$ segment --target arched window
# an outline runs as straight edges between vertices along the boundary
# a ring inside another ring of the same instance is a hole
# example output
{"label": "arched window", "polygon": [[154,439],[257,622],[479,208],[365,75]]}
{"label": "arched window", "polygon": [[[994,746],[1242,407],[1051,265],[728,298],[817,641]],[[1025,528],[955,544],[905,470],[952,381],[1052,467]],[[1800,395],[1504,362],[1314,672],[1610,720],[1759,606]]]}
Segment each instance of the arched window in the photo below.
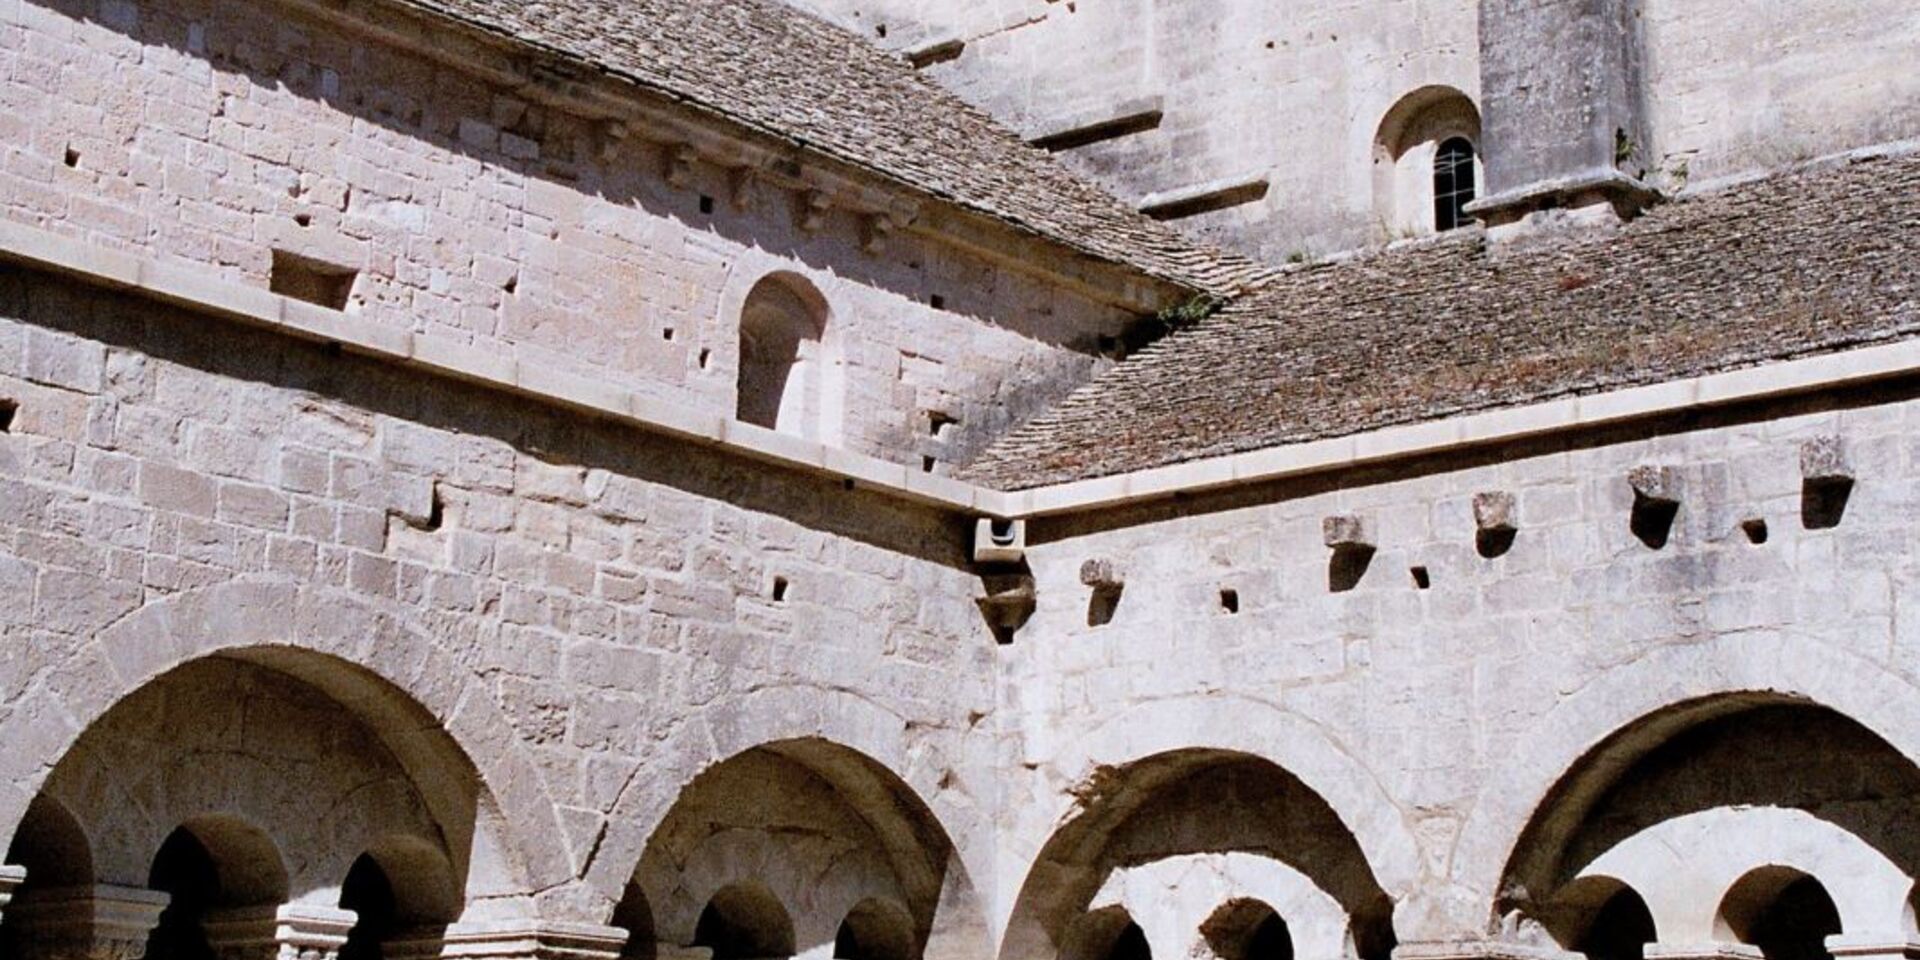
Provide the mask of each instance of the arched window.
{"label": "arched window", "polygon": [[736,418],[751,424],[825,442],[836,441],[839,406],[839,365],[828,338],[828,313],[825,300],[809,282],[793,274],[781,273],[762,278],[750,291],[741,309]]}
{"label": "arched window", "polygon": [[1438,85],[1419,88],[1400,99],[1383,117],[1374,141],[1373,170],[1376,220],[1383,239],[1401,239],[1450,230],[1472,222],[1463,209],[1476,197],[1479,172],[1476,145],[1480,135],[1480,115],[1471,100],[1458,89]]}
{"label": "arched window", "polygon": [[1213,955],[1220,960],[1293,960],[1294,954],[1291,934],[1284,920],[1267,904],[1251,899],[1239,899],[1222,906],[1201,926],[1201,933]]}
{"label": "arched window", "polygon": [[916,953],[912,919],[903,906],[882,899],[870,898],[856,905],[844,919],[836,935],[833,956],[839,960],[912,960]]}
{"label": "arched window", "polygon": [[1818,879],[1789,867],[1773,865],[1755,869],[1742,877],[1724,897],[1716,927],[1719,934],[1759,948],[1766,960],[1833,960],[1825,945],[1826,937],[1843,932],[1838,910],[1828,892]]}
{"label": "arched window", "polygon": [[1452,137],[1440,144],[1434,158],[1433,169],[1433,191],[1436,231],[1442,232],[1468,225],[1471,221],[1464,208],[1475,199],[1475,153],[1473,144],[1464,137]]}

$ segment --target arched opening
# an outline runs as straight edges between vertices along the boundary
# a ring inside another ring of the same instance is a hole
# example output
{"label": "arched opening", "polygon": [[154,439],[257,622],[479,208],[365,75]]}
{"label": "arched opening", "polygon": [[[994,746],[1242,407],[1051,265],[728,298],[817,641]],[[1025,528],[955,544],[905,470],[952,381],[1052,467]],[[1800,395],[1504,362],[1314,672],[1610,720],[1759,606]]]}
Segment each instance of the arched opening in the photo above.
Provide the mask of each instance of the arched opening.
{"label": "arched opening", "polygon": [[1833,900],[1820,880],[1792,868],[1774,865],[1756,868],[1734,884],[1722,902],[1716,926],[1723,937],[1758,947],[1767,960],[1832,960],[1832,955],[1826,948],[1826,937],[1842,932],[1841,918]]}
{"label": "arched opening", "polygon": [[169,835],[155,856],[147,884],[149,888],[169,895],[169,902],[148,938],[144,958],[148,960],[217,960],[203,927],[209,913],[220,901],[219,871],[210,854],[189,829],[179,828]]}
{"label": "arched opening", "polygon": [[828,338],[828,309],[825,299],[810,282],[792,273],[777,273],[760,280],[747,295],[740,314],[736,420],[824,442],[837,441],[839,409],[839,365]]}
{"label": "arched opening", "polygon": [[628,936],[619,955],[627,960],[653,960],[657,955],[657,941],[652,909],[641,886],[637,883],[629,881],[610,921],[612,925],[628,932]]}
{"label": "arched opening", "polygon": [[1405,239],[1453,229],[1472,223],[1463,210],[1481,191],[1482,175],[1478,158],[1481,120],[1472,100],[1456,88],[1436,85],[1423,87],[1404,96],[1385,113],[1376,134],[1373,149],[1374,211],[1382,239]]}
{"label": "arched opening", "polygon": [[795,933],[789,914],[778,898],[763,885],[751,881],[732,884],[716,892],[701,913],[695,930],[694,945],[710,949],[714,960],[759,960],[790,957],[795,954]]}
{"label": "arched opening", "polygon": [[808,738],[765,743],[714,764],[690,780],[652,832],[634,872],[625,905],[648,904],[648,922],[662,954],[684,946],[710,946],[719,951],[778,949],[822,956],[829,950],[852,950],[855,957],[916,957],[922,954],[977,955],[985,946],[984,920],[950,841],[931,811],[896,774],[864,754],[823,740]]}
{"label": "arched opening", "polygon": [[64,805],[52,797],[42,794],[31,802],[7,850],[4,863],[22,866],[26,869],[26,880],[15,897],[28,897],[35,891],[88,884],[93,876],[92,856],[89,841],[79,823]]}
{"label": "arched opening", "polygon": [[1064,935],[1058,960],[1151,960],[1152,951],[1144,931],[1122,907],[1107,907],[1086,913],[1073,923]]}
{"label": "arched opening", "polygon": [[393,885],[386,872],[370,854],[363,854],[352,863],[342,885],[339,907],[355,912],[355,921],[338,955],[339,960],[383,960],[383,946],[400,931],[400,912]]}
{"label": "arched opening", "polygon": [[204,927],[211,911],[278,904],[288,896],[287,875],[279,853],[271,839],[255,826],[230,816],[208,816],[183,824],[168,834],[155,853],[146,880],[147,888],[167,894],[170,899],[149,936],[146,957],[150,960],[213,960],[217,955]]}
{"label": "arched opening", "polygon": [[[1920,817],[1920,768],[1873,732],[1833,710],[1774,694],[1740,692],[1682,703],[1629,724],[1595,746],[1550,790],[1513,846],[1490,923],[1498,929],[1514,914],[1540,922],[1562,945],[1597,957],[1642,956],[1648,940],[1676,943],[1739,940],[1794,960],[1824,957],[1822,941],[1847,916],[1850,934],[1900,937],[1910,925],[1912,878],[1920,862],[1920,837],[1900,826]],[[1833,885],[1797,884],[1796,876],[1817,876]],[[1722,905],[1717,891],[1733,889]]]}
{"label": "arched opening", "polygon": [[870,898],[859,903],[849,912],[836,933],[833,956],[839,960],[913,960],[917,955],[911,917],[901,905],[878,898]]}
{"label": "arched opening", "polygon": [[1634,888],[1611,877],[1589,876],[1574,881],[1562,891],[1551,912],[1543,917],[1556,939],[1591,960],[1644,960],[1646,944],[1657,941],[1656,924],[1643,897]]}
{"label": "arched opening", "polygon": [[[70,866],[34,869],[42,881],[80,887],[43,906],[31,895],[4,914],[0,936],[46,936],[45,924],[61,922],[54,908],[138,912],[156,890],[152,938],[155,957],[195,957],[227,947],[222,938],[254,937],[245,924],[272,921],[271,908],[298,900],[329,912],[309,894],[336,890],[351,875],[347,893],[362,896],[370,863],[391,888],[395,916],[406,925],[450,922],[460,915],[468,888],[460,864],[480,854],[488,872],[476,889],[512,893],[514,863],[482,816],[484,794],[467,760],[418,705],[365,670],[331,657],[278,646],[257,651],[239,650],[186,662],[128,693],[94,719],[49,772],[11,844],[28,861],[57,861]],[[385,744],[390,730],[414,767],[405,766]],[[353,947],[378,942],[365,923]],[[381,719],[378,729],[358,718],[364,710]],[[213,910],[215,931],[202,929]]]}
{"label": "arched opening", "polygon": [[1199,933],[1216,960],[1293,960],[1294,950],[1291,934],[1285,922],[1273,908],[1258,900],[1242,899],[1223,904],[1202,926]]}
{"label": "arched opening", "polygon": [[[1287,771],[1262,758],[1226,750],[1181,750],[1149,757],[1120,768],[1101,768],[1085,788],[1083,811],[1058,830],[1041,851],[1017,898],[1001,956],[1053,955],[1080,936],[1075,931],[1090,907],[1114,902],[1137,911],[1146,905],[1111,884],[1140,876],[1162,862],[1200,860],[1202,868],[1224,874],[1235,871],[1234,858],[1273,864],[1326,905],[1331,944],[1321,951],[1350,950],[1364,960],[1384,960],[1393,950],[1392,902],[1379,883],[1353,833],[1320,795]],[[1283,925],[1270,926],[1256,939],[1260,924],[1249,920],[1242,946],[1272,948]],[[1189,920],[1191,931],[1207,918],[1204,913]],[[1300,931],[1287,930],[1289,947]]]}

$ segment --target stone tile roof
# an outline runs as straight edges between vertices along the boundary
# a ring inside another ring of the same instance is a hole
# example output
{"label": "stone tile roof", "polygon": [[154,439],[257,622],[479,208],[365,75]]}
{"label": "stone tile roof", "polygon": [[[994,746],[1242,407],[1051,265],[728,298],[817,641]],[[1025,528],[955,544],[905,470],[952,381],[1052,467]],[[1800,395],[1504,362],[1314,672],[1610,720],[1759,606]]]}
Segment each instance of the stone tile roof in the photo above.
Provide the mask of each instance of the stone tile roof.
{"label": "stone tile roof", "polygon": [[1094,256],[1197,290],[1230,292],[1261,271],[1248,261],[1194,243],[1176,230],[1139,214],[1105,191],[1077,177],[1045,152],[1029,147],[983,112],[916,73],[910,65],[838,27],[772,0],[395,0],[401,4],[456,20],[586,65],[746,126],[808,148]]}
{"label": "stone tile roof", "polygon": [[1514,250],[1488,249],[1479,232],[1280,275],[1208,319],[1144,349],[989,448],[958,473],[962,478],[1005,489],[1031,488],[1571,395],[1639,385],[1911,336],[1920,328],[1920,153],[1821,166],[1697,195],[1658,208],[1620,230]]}

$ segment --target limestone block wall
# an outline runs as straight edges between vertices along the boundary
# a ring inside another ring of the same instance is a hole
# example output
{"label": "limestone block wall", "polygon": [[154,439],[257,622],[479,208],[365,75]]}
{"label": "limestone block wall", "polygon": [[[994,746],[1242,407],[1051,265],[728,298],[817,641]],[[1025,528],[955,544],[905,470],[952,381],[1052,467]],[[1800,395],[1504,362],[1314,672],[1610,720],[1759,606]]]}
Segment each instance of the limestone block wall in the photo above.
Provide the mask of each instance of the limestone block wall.
{"label": "limestone block wall", "polygon": [[1395,236],[1393,217],[1377,215],[1373,141],[1394,104],[1423,87],[1446,86],[1474,97],[1479,89],[1475,0],[1408,0],[1385,7],[1361,4],[1276,4],[1245,0],[1155,2],[955,4],[931,0],[811,0],[808,5],[886,45],[904,49],[951,36],[967,43],[960,58],[926,67],[928,74],[1027,134],[1041,134],[1155,103],[1164,115],[1157,128],[1062,152],[1063,158],[1132,201],[1223,180],[1267,179],[1264,199],[1180,219],[1181,226],[1272,262],[1349,249]]}
{"label": "limestone block wall", "polygon": [[225,277],[268,286],[276,264],[352,272],[347,309],[402,328],[444,335],[530,361],[616,380],[660,398],[733,415],[741,309],[754,285],[775,271],[789,271],[825,302],[827,332],[837,346],[840,422],[832,431],[848,448],[920,466],[953,461],[1092,373],[1102,337],[1120,332],[1132,316],[1027,272],[900,230],[869,253],[865,220],[842,204],[809,225],[795,192],[766,181],[744,183],[697,156],[685,160],[642,130],[612,141],[603,126],[532,90],[510,90],[479,71],[511,67],[501,50],[440,30],[441,51],[411,49],[288,4],[270,12],[228,0],[160,3],[114,0],[40,0],[0,4],[0,211],[10,218],[107,245],[206,265]]}
{"label": "limestone block wall", "polygon": [[1920,11],[1896,0],[1877,0],[1798,9],[1760,2],[1742,2],[1706,10],[1676,0],[1644,0],[1642,16],[1650,90],[1647,100],[1653,140],[1647,160],[1667,186],[1770,168],[1853,147],[1920,136],[1920,82],[1907,64],[1920,41]]}
{"label": "limestone block wall", "polygon": [[[0,763],[0,816],[11,830],[43,787],[89,814],[95,844],[128,846],[95,862],[125,865],[154,855],[139,842],[197,811],[272,809],[307,826],[278,832],[302,898],[326,901],[325,879],[361,847],[364,808],[398,803],[387,830],[430,814],[469,920],[527,917],[605,924],[682,789],[712,763],[766,745],[821,738],[864,758],[857,777],[823,761],[815,777],[845,786],[855,805],[900,792],[925,806],[907,837],[925,837],[934,862],[914,878],[919,923],[940,895],[975,915],[990,856],[991,744],[968,734],[992,709],[991,639],[972,604],[963,522],[819,480],[781,473],[450,382],[425,382],[378,363],[9,267],[0,277],[0,526],[0,697],[13,746]],[[187,683],[214,656],[303,683],[284,720],[190,709],[193,698],[244,697],[241,682]],[[323,816],[242,795],[265,780],[324,804],[333,785],[386,784]],[[252,772],[191,785],[193,737],[167,731],[198,716],[212,749],[248,744],[222,763]],[[278,746],[287,722],[339,747],[354,737],[377,737],[368,774],[297,736]],[[134,731],[99,749],[73,746],[86,731]],[[699,817],[672,833],[683,849],[699,846]],[[419,796],[387,789],[400,768]],[[838,919],[802,917],[809,932]]]}
{"label": "limestone block wall", "polygon": [[[1901,863],[1871,895],[1843,892],[1852,868],[1817,872],[1837,900],[1877,898],[1877,923],[1848,926],[1850,935],[1881,930],[1911,890],[1916,861],[1888,829],[1915,801],[1914,591],[1915,432],[1920,410],[1908,388],[1608,434],[1115,513],[1032,521],[1028,541],[1039,607],[1000,659],[1001,748],[1010,774],[1000,818],[1000,908],[1010,943],[1072,940],[1074,919],[1055,900],[1091,896],[1144,862],[1235,851],[1292,865],[1352,912],[1374,883],[1390,899],[1398,943],[1486,937],[1513,903],[1548,923],[1544,900],[1563,878],[1509,867],[1509,856],[1575,868],[1615,848],[1636,879],[1669,873],[1627,839],[1681,814],[1767,805],[1813,809]],[[1605,739],[1678,704],[1738,703],[1745,696],[1826,705],[1848,721],[1743,718],[1670,749],[1603,804],[1555,808],[1549,795]],[[1700,860],[1689,877],[1715,875],[1669,907],[1690,921],[1661,928],[1675,942],[1694,942],[1732,880],[1770,855],[1762,836],[1773,836],[1793,863],[1845,859],[1816,834],[1762,832],[1714,840],[1726,862]],[[1275,766],[1324,799],[1359,847],[1355,854],[1288,831],[1320,815],[1303,799],[1289,816],[1225,839],[1217,833],[1258,800],[1295,791]],[[1164,931],[1166,897],[1135,896],[1133,918],[1156,948],[1187,949],[1197,930]],[[1839,448],[1855,480],[1839,511],[1814,482]],[[1100,601],[1080,571],[1101,560],[1123,586]],[[1195,813],[1180,785],[1213,780],[1220,807]],[[1129,837],[1144,829],[1167,846],[1147,858]],[[1647,512],[1668,496],[1678,503],[1665,530]],[[1127,903],[1123,884],[1102,903]],[[1222,866],[1198,874],[1217,887]]]}

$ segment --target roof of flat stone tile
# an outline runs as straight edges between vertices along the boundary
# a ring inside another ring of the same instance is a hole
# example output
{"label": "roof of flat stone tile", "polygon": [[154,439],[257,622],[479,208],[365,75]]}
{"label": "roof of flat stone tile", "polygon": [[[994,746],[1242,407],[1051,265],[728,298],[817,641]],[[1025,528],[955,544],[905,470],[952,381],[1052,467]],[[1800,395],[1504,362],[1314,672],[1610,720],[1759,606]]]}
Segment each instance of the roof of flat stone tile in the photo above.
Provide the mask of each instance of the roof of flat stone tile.
{"label": "roof of flat stone tile", "polygon": [[404,5],[443,16],[586,65],[753,129],[815,151],[1093,256],[1190,288],[1218,293],[1238,289],[1264,271],[1249,261],[1191,241],[1175,229],[1139,214],[1103,190],[1074,175],[1045,152],[1026,145],[982,111],[916,73],[910,65],[836,26],[772,0],[396,0]]}
{"label": "roof of flat stone tile", "polygon": [[1489,248],[1478,231],[1282,274],[1219,312],[1140,351],[990,447],[958,473],[960,478],[1003,489],[1026,489],[1516,405],[1694,376],[1913,336],[1920,319],[1920,153],[1836,161],[1687,197],[1654,209],[1621,229],[1510,249]]}

